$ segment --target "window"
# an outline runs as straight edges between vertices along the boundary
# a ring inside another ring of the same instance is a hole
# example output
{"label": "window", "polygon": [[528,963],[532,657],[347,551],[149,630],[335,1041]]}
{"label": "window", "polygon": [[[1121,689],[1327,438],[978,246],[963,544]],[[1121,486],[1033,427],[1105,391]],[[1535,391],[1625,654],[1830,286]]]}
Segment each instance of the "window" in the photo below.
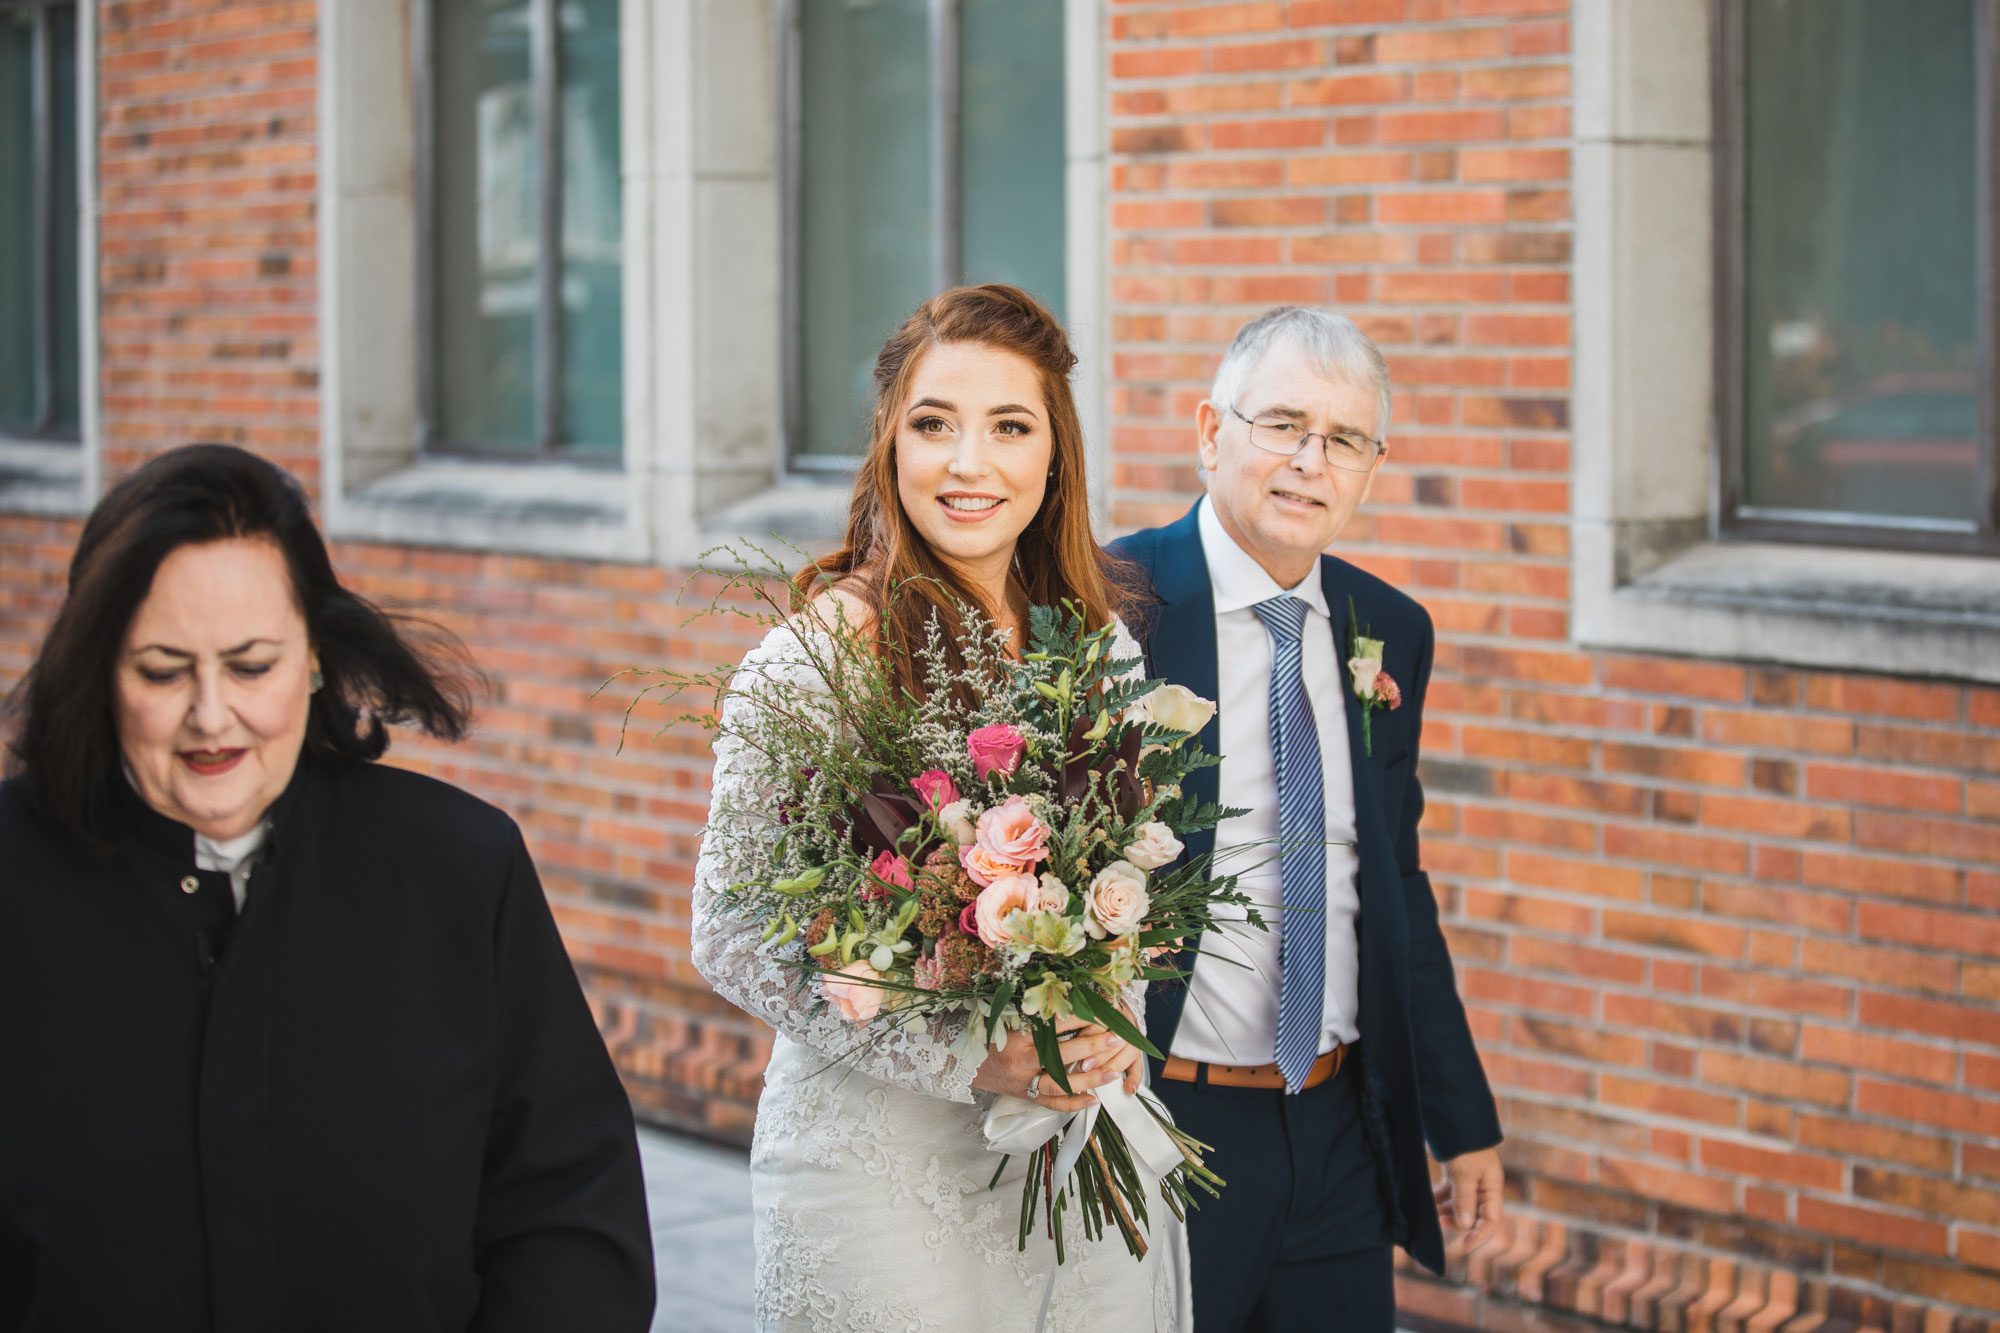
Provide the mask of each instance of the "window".
{"label": "window", "polygon": [[420,87],[420,225],[428,274],[422,285],[424,335],[420,339],[419,444],[427,452],[617,462],[622,444],[622,226],[621,222],[619,0],[420,0],[417,65]]}
{"label": "window", "polygon": [[850,467],[864,443],[874,357],[886,336],[925,298],[957,282],[1006,281],[1030,290],[1062,315],[1065,289],[1065,5],[1057,0],[787,0],[781,10],[785,48],[785,318],[787,337],[785,431],[792,468],[808,471]]}
{"label": "window", "polygon": [[1993,255],[1992,169],[1982,163],[1982,125],[1992,125],[1989,8],[1975,0],[1834,0],[1812,4],[1735,0],[1724,8],[1723,180],[1721,355],[1724,531],[1744,537],[1943,550],[1996,550],[1994,460],[1996,429],[1991,269]]}
{"label": "window", "polygon": [[75,442],[80,436],[80,371],[76,4],[43,0],[0,0],[0,438]]}

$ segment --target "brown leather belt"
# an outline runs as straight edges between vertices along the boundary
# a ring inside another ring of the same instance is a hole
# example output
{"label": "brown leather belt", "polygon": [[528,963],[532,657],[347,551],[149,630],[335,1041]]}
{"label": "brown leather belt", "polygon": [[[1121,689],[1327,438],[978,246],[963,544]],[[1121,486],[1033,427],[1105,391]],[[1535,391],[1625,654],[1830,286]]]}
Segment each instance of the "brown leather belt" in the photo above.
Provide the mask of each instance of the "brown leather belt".
{"label": "brown leather belt", "polygon": [[[1162,1071],[1165,1078],[1186,1082],[1201,1082],[1205,1070],[1207,1083],[1219,1086],[1283,1090],[1286,1082],[1275,1063],[1251,1066],[1235,1066],[1192,1061],[1178,1056],[1168,1056]],[[1303,1085],[1307,1089],[1316,1087],[1335,1077],[1342,1065],[1350,1045],[1343,1044],[1317,1057]]]}

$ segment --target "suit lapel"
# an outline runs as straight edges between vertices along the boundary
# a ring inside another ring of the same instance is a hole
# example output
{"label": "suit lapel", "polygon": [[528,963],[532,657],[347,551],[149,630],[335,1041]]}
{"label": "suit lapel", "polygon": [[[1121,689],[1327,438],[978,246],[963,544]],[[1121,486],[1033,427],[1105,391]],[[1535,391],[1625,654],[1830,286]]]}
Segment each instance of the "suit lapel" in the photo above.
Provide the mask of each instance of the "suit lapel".
{"label": "suit lapel", "polygon": [[[1215,700],[1218,692],[1218,665],[1212,588],[1194,509],[1162,532],[1153,574],[1154,591],[1163,604],[1153,614],[1149,642],[1151,674],[1183,686],[1206,699]],[[1189,793],[1208,803],[1219,799],[1219,769],[1213,766],[1189,774],[1185,786]],[[1220,713],[1198,735],[1197,742],[1209,754],[1219,753]],[[1214,834],[1210,831],[1190,835],[1187,841],[1189,857],[1198,858],[1213,850]]]}
{"label": "suit lapel", "polygon": [[[1395,861],[1394,840],[1382,802],[1375,761],[1364,748],[1362,703],[1352,691],[1347,663],[1354,627],[1346,590],[1340,586],[1337,561],[1322,558],[1322,582],[1332,614],[1337,670],[1348,723],[1348,745],[1355,811],[1358,913],[1359,1020],[1365,1045],[1372,1039],[1378,1047],[1384,1037],[1379,1028],[1384,1015],[1393,1011],[1394,975],[1402,970],[1400,951],[1395,946],[1388,919],[1400,916],[1400,872]],[[1366,621],[1367,610],[1357,605],[1353,612]]]}

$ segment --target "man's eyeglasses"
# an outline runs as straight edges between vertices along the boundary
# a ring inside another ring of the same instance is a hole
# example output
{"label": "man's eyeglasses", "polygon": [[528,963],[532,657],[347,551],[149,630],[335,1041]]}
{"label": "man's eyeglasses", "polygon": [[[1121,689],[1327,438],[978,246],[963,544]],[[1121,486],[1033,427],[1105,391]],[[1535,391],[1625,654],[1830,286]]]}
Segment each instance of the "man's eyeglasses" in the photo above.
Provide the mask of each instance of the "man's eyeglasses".
{"label": "man's eyeglasses", "polygon": [[1386,452],[1382,441],[1357,433],[1325,434],[1305,431],[1297,421],[1275,414],[1247,417],[1232,405],[1230,412],[1249,426],[1250,442],[1263,451],[1289,457],[1296,456],[1316,439],[1323,443],[1326,460],[1333,466],[1352,471],[1367,471],[1373,468]]}

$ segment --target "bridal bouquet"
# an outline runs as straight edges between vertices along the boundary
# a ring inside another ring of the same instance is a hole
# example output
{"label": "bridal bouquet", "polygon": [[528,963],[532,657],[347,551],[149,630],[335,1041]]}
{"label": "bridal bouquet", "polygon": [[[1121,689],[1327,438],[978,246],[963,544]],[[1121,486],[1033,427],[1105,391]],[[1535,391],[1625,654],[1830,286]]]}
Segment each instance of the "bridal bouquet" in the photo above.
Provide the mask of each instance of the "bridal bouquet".
{"label": "bridal bouquet", "polygon": [[[728,907],[760,923],[766,947],[795,967],[807,1002],[835,1013],[863,1044],[898,1024],[962,1029],[956,1054],[975,1064],[1010,1038],[1032,1040],[1048,1084],[1071,1091],[1057,1036],[1068,1019],[1100,1024],[1147,1053],[1160,1054],[1131,1019],[1142,982],[1181,984],[1185,975],[1160,961],[1184,938],[1212,928],[1222,903],[1254,911],[1229,875],[1210,879],[1207,864],[1179,863],[1183,837],[1234,813],[1182,793],[1185,774],[1218,761],[1192,742],[1215,708],[1183,688],[1133,677],[1139,661],[1115,657],[1111,626],[1091,628],[1074,606],[1032,608],[1025,654],[1009,655],[1008,636],[968,609],[955,656],[935,618],[915,657],[921,695],[900,688],[870,635],[803,623],[764,596],[768,616],[795,629],[804,672],[673,674],[653,690],[706,682],[756,705],[736,738],[755,753],[766,807],[726,815],[759,830],[742,845]],[[1111,1083],[1098,1089],[1098,1108],[1068,1115],[1018,1098],[999,1098],[984,1125],[990,1149],[1029,1159],[1020,1210],[1020,1245],[1040,1218],[1063,1260],[1065,1219],[1075,1217],[1093,1240],[1115,1225],[1133,1254],[1143,1256],[1152,1194],[1182,1217],[1196,1187],[1212,1194],[1222,1182],[1201,1163],[1203,1145],[1177,1130],[1153,1100]]]}

